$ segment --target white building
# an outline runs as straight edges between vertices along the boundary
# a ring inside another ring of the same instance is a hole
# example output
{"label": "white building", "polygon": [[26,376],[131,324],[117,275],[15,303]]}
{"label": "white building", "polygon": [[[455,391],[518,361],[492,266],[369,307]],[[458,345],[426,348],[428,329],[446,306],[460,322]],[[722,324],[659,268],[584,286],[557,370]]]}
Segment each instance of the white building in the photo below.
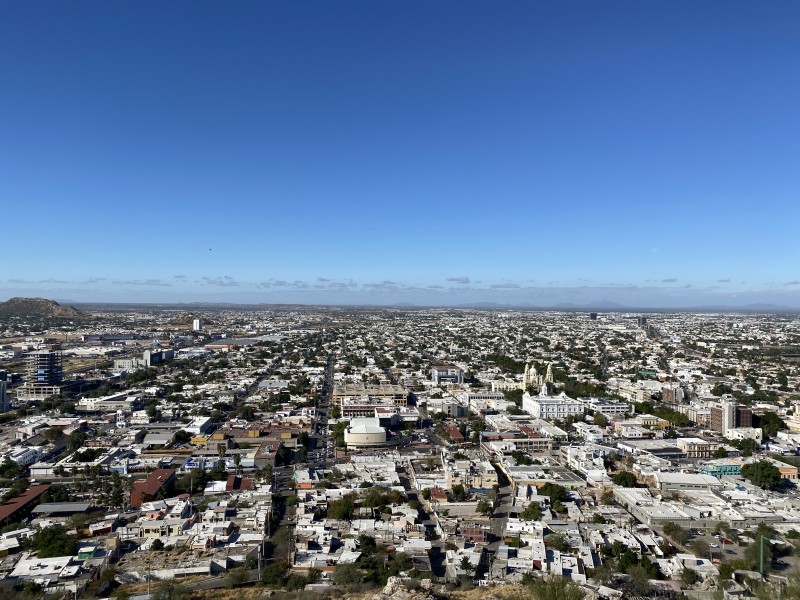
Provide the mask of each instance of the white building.
{"label": "white building", "polygon": [[733,440],[752,439],[760,444],[762,440],[763,432],[762,428],[745,427],[740,428],[732,428],[727,430],[724,435],[725,439]]}
{"label": "white building", "polygon": [[612,420],[617,417],[623,417],[630,412],[630,406],[628,403],[606,398],[593,398],[580,398],[587,409],[596,413],[600,413]]}
{"label": "white building", "polygon": [[39,461],[43,455],[42,448],[38,446],[33,446],[29,447],[18,447],[14,449],[8,454],[8,458],[13,462],[23,467],[31,465]]}
{"label": "white building", "polygon": [[357,418],[351,419],[350,424],[345,430],[344,435],[344,439],[345,443],[348,448],[357,448],[381,446],[385,445],[387,439],[386,430],[380,426],[377,418],[374,417],[370,418]]}
{"label": "white building", "polygon": [[464,370],[455,365],[435,365],[431,370],[431,380],[438,384],[446,383],[459,384],[464,384]]}
{"label": "white building", "polygon": [[536,418],[548,420],[553,420],[557,419],[562,420],[571,415],[581,414],[585,411],[583,402],[570,398],[563,392],[558,396],[547,396],[546,383],[538,396],[532,396],[527,392],[523,395],[522,404],[522,409],[529,414]]}
{"label": "white building", "polygon": [[199,416],[194,418],[193,418],[191,422],[185,425],[182,429],[187,432],[195,436],[198,436],[206,433],[211,429],[212,423],[211,418],[207,416]]}

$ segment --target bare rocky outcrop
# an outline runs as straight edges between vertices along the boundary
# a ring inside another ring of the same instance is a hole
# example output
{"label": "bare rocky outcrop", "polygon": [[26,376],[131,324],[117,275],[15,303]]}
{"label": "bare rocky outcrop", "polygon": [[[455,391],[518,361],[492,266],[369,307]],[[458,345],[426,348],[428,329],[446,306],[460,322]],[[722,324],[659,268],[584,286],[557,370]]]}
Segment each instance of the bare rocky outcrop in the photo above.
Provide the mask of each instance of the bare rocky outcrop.
{"label": "bare rocky outcrop", "polygon": [[74,319],[88,319],[93,317],[71,306],[62,305],[55,301],[43,298],[36,298],[14,297],[5,302],[0,302],[0,316],[33,317],[65,318]]}
{"label": "bare rocky outcrop", "polygon": [[440,595],[434,592],[434,587],[432,581],[428,579],[419,580],[414,578],[393,576],[388,579],[387,583],[381,592],[373,595],[371,600],[436,600]]}

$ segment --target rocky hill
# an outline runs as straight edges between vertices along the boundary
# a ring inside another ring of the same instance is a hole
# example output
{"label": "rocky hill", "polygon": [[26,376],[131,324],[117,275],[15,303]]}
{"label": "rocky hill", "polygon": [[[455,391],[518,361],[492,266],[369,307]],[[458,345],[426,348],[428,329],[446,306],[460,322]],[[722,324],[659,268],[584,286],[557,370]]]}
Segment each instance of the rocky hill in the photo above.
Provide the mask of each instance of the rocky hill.
{"label": "rocky hill", "polygon": [[0,316],[7,317],[33,317],[54,318],[77,319],[86,319],[91,318],[91,316],[71,306],[64,306],[52,300],[41,298],[32,298],[14,297],[5,302],[0,302]]}

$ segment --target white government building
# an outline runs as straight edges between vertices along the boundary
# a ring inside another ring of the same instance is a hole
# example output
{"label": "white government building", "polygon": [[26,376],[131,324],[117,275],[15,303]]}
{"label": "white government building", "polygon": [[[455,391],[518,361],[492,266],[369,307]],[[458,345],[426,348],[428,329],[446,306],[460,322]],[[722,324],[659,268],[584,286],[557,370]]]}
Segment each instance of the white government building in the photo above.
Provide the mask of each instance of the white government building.
{"label": "white government building", "polygon": [[569,397],[563,392],[557,396],[549,396],[547,390],[547,384],[543,384],[539,396],[533,396],[527,392],[523,395],[522,402],[522,410],[539,419],[552,420],[557,419],[562,420],[571,415],[582,414],[585,408],[584,403]]}

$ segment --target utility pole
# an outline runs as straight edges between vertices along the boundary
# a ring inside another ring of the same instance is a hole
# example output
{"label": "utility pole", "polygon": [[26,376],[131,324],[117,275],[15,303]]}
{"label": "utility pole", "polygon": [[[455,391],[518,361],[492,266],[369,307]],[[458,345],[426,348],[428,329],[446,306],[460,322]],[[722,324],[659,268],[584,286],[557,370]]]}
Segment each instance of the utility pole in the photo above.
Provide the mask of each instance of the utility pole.
{"label": "utility pole", "polygon": [[760,573],[763,581],[765,579],[764,562],[764,540],[767,538],[764,536],[760,536]]}

